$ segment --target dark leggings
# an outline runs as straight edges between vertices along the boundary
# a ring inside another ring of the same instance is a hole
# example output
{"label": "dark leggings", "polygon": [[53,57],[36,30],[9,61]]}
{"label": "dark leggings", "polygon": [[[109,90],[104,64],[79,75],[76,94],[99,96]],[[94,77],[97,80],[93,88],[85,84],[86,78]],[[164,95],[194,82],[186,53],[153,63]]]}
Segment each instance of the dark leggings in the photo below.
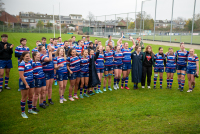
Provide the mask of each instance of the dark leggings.
{"label": "dark leggings", "polygon": [[146,77],[147,75],[147,86],[150,86],[152,73],[152,67],[147,67],[143,66],[142,69],[142,81],[141,82],[142,86],[145,86]]}

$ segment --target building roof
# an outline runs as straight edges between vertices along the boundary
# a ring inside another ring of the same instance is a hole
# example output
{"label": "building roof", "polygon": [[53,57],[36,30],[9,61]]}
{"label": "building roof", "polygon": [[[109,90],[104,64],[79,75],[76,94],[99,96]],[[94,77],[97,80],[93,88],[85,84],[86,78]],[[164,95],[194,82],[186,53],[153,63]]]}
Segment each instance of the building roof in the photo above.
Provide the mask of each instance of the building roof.
{"label": "building roof", "polygon": [[80,14],[69,14],[69,16],[81,16],[82,18],[82,15]]}
{"label": "building roof", "polygon": [[[53,19],[53,15],[42,14],[38,13],[29,12],[23,13],[25,12],[20,12],[19,14],[20,18],[25,18],[29,19],[27,18],[34,19],[48,19],[52,20]],[[57,20],[59,20],[59,15],[54,15],[54,19]]]}
{"label": "building roof", "polygon": [[11,15],[8,13],[4,11],[0,11],[0,21],[6,22],[17,23],[21,22],[21,19],[20,21],[15,17],[17,16]]}

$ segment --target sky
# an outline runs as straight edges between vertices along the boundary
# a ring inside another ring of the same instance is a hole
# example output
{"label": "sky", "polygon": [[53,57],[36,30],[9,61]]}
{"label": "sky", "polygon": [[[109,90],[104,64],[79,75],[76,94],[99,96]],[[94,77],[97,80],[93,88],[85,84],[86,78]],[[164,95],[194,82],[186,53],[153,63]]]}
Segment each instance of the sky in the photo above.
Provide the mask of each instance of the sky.
{"label": "sky", "polygon": [[[4,7],[7,12],[14,15],[18,15],[20,11],[21,12],[33,12],[37,13],[37,12],[45,14],[53,14],[53,4],[54,6],[54,14],[57,15],[59,14],[59,2],[60,4],[60,14],[63,15],[67,16],[70,14],[80,14],[82,15],[84,19],[88,19],[88,15],[90,11],[94,16],[98,16],[123,13],[134,12],[136,7],[136,12],[141,12],[141,6],[142,0],[137,0],[137,8],[136,5],[136,0],[3,0],[1,1],[5,4]],[[173,18],[181,17],[184,19],[192,18],[193,14],[194,6],[194,0],[174,0],[174,11]],[[171,20],[172,6],[172,0],[157,0],[157,7],[156,16],[156,20]],[[149,0],[144,2],[143,3],[143,11],[144,11],[148,14],[154,19],[155,15],[155,2],[156,0]],[[195,12],[196,14],[200,13],[200,0],[196,0],[196,8]],[[115,18],[115,14],[110,16],[106,16],[107,20]],[[134,13],[129,13],[128,17],[135,18],[135,17]],[[124,15],[117,15],[117,17],[121,17],[123,18],[127,17],[127,14],[122,14]],[[105,17],[97,17],[97,20],[105,19]]]}

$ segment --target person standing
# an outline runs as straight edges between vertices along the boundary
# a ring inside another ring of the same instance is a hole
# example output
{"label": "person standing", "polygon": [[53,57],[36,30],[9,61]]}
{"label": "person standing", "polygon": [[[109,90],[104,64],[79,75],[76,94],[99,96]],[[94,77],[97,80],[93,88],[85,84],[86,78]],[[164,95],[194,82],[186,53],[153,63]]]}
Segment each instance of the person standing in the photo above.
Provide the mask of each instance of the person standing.
{"label": "person standing", "polygon": [[142,53],[144,48],[145,49],[144,43],[141,41],[141,37],[138,37],[136,42],[136,46],[139,46],[137,45],[141,46],[141,51]]}
{"label": "person standing", "polygon": [[13,47],[14,45],[7,42],[8,38],[8,35],[7,34],[3,34],[2,36],[1,34],[2,41],[0,43],[0,92],[2,92],[3,88],[3,81],[4,69],[6,73],[5,76],[5,84],[4,88],[7,89],[12,89],[9,87],[8,86],[9,77],[10,69],[13,68],[12,63],[12,59],[11,61],[13,51]]}
{"label": "person standing", "polygon": [[148,89],[152,88],[150,87],[152,72],[152,65],[153,67],[155,63],[154,62],[154,55],[152,49],[153,48],[149,45],[145,48],[145,52],[143,54],[143,58],[142,63],[143,61],[142,72],[142,78],[141,85],[142,83],[142,88],[145,88],[146,75],[147,77],[147,83]]}
{"label": "person standing", "polygon": [[110,35],[108,35],[108,40],[107,40],[105,45],[107,46],[111,40],[112,43],[112,47],[113,49],[115,45],[113,39],[112,41],[112,36]]}

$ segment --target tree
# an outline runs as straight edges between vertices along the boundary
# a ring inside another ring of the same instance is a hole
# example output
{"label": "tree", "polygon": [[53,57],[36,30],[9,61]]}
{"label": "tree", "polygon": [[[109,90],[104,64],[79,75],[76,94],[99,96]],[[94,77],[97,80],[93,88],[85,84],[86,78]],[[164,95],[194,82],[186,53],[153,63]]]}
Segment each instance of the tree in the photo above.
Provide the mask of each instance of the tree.
{"label": "tree", "polygon": [[46,27],[50,28],[51,27],[54,25],[48,21]]}
{"label": "tree", "polygon": [[129,29],[134,29],[135,27],[135,23],[134,22],[130,22],[128,28]]}
{"label": "tree", "polygon": [[[185,28],[190,31],[192,30],[192,20],[190,19],[189,18],[186,22]],[[194,22],[194,26],[193,29],[196,29],[196,24]]]}
{"label": "tree", "polygon": [[2,1],[3,0],[0,0],[0,11],[5,11],[5,8],[2,6],[5,5]]}
{"label": "tree", "polygon": [[87,17],[89,19],[89,23],[91,26],[91,22],[94,21],[95,21],[95,17],[90,11],[89,14]]}
{"label": "tree", "polygon": [[44,22],[40,20],[39,20],[36,26],[38,27],[36,28],[42,28],[44,26]]}
{"label": "tree", "polygon": [[75,27],[75,25],[73,24],[69,24],[70,27]]}
{"label": "tree", "polygon": [[66,27],[66,24],[61,24],[61,27],[62,29]]}

